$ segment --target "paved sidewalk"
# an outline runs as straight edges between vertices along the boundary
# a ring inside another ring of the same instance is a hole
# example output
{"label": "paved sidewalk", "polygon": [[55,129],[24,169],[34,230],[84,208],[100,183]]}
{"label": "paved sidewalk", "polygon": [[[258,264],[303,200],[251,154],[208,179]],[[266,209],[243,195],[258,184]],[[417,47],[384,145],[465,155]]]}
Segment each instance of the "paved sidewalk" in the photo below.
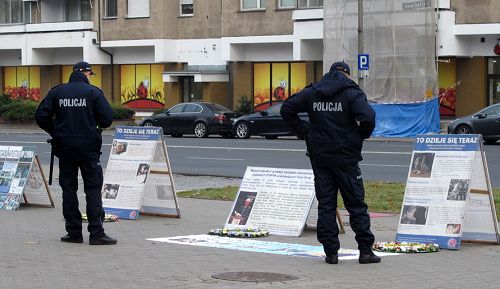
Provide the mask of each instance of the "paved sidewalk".
{"label": "paved sidewalk", "polygon": [[[69,244],[60,242],[59,238],[64,234],[64,223],[61,211],[61,190],[56,184],[51,187],[57,208],[22,207],[14,212],[0,211],[0,288],[160,288],[386,288],[499,288],[498,271],[500,263],[500,246],[464,244],[460,251],[442,251],[437,253],[417,254],[384,257],[381,264],[360,265],[357,260],[343,261],[337,265],[328,265],[318,258],[298,257],[152,242],[144,239],[149,238],[204,234],[209,230],[223,225],[233,202],[200,200],[179,198],[181,218],[169,218],[142,216],[136,221],[125,220],[105,224],[106,232],[119,240],[117,246],[89,246],[87,236],[84,244]],[[298,276],[298,280],[273,283],[256,283],[227,281],[211,278],[212,274],[236,271],[272,272]],[[398,221],[397,214],[386,217],[372,218],[373,231],[378,241],[389,241],[394,239]],[[308,230],[300,237],[270,236],[261,240],[303,244],[319,246],[314,232]],[[347,233],[341,236],[342,248],[356,249],[353,231],[347,226]],[[183,177],[177,180],[177,185],[187,187],[192,183],[207,185],[205,177]],[[85,204],[83,193],[79,191],[81,204]],[[226,178],[217,178],[221,182],[228,182]],[[209,182],[218,181],[213,177]]]}
{"label": "paved sidewalk", "polygon": [[[319,259],[287,256],[222,249],[152,242],[145,239],[152,238],[204,234],[213,228],[222,227],[229,213],[233,202],[200,200],[179,198],[181,218],[169,218],[142,216],[136,221],[123,220],[105,224],[106,232],[119,240],[117,246],[89,246],[87,235],[84,244],[69,244],[60,242],[59,238],[65,234],[61,208],[61,192],[56,180],[51,187],[56,203],[56,208],[23,207],[16,212],[0,211],[0,288],[37,288],[41,289],[78,288],[380,288],[388,289],[413,288],[500,288],[498,269],[500,265],[500,246],[463,244],[460,251],[442,251],[437,253],[413,254],[385,257],[380,264],[360,265],[357,260],[342,261],[337,265],[328,265]],[[244,271],[280,273],[300,277],[293,281],[256,283],[228,281],[211,278],[213,273]],[[174,175],[177,190],[239,184],[239,179]],[[372,229],[378,241],[394,241],[399,215],[391,216],[372,218]],[[303,244],[318,246],[315,232],[307,231],[300,237],[270,236],[261,240]],[[346,223],[346,234],[340,236],[342,248],[355,249],[354,233]],[[20,128],[0,126],[1,132],[19,132]],[[83,212],[85,202],[81,183],[79,197]]]}

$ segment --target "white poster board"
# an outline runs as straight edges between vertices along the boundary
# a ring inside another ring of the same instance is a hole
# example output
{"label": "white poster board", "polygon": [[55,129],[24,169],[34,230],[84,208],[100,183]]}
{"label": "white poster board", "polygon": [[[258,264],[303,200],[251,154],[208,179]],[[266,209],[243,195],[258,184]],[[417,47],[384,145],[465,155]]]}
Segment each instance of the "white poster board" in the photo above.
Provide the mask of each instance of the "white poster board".
{"label": "white poster board", "polygon": [[[42,176],[40,180],[41,167],[35,155],[35,146],[0,146],[0,210],[17,210],[22,202],[27,203],[27,199],[24,194],[26,187],[30,187],[28,191],[33,200],[34,205],[37,201],[45,202],[47,206],[53,207],[53,202],[47,186],[41,186],[45,181]],[[33,193],[32,187],[34,179],[39,180],[40,186]],[[35,200],[35,196],[40,199]],[[29,186],[26,185],[29,181]]]}
{"label": "white poster board", "polygon": [[272,234],[292,236],[300,236],[304,228],[305,222],[315,193],[314,186],[314,176],[312,170],[257,167],[247,167],[236,198],[229,215],[225,223],[225,228],[253,228],[266,229]]}
{"label": "white poster board", "polygon": [[489,241],[498,244],[498,227],[484,151],[482,145],[482,139],[480,135],[419,135],[416,139],[408,176],[396,239],[400,242],[407,241],[412,242],[437,243],[441,248],[459,250],[462,240]]}
{"label": "white poster board", "polygon": [[155,215],[171,217],[180,217],[180,213],[175,189],[174,182],[166,145],[164,141],[160,139],[157,143],[146,184],[141,212],[141,214],[150,215]]}
{"label": "white poster board", "polygon": [[168,158],[161,128],[153,127],[118,126],[116,129],[109,159],[105,174],[102,192],[103,206],[107,213],[116,215],[122,219],[136,219],[141,211],[145,213],[152,213],[159,215],[178,216],[179,212],[169,163],[167,163]]}

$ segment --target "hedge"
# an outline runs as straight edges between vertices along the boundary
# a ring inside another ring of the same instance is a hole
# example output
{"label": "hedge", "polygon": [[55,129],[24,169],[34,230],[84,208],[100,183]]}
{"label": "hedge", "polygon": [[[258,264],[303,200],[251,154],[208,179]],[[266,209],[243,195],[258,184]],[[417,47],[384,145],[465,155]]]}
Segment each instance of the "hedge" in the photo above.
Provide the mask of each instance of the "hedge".
{"label": "hedge", "polygon": [[[38,107],[39,103],[35,101],[30,100],[18,99],[14,100],[5,95],[0,95],[0,116],[5,119],[10,120],[34,120],[37,107]],[[113,111],[113,119],[129,119],[133,117],[135,113],[134,111],[126,107],[119,105],[111,104]]]}

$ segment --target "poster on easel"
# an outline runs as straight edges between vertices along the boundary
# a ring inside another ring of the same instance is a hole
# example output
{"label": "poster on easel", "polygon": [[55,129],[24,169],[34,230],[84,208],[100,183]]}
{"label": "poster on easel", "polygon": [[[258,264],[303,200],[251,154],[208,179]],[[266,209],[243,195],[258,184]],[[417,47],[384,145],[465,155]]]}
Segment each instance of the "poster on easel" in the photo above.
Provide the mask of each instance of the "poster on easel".
{"label": "poster on easel", "polygon": [[179,208],[174,184],[174,180],[171,168],[166,145],[163,139],[157,141],[154,156],[149,171],[149,175],[146,181],[146,183],[141,211],[141,214],[146,215],[152,215],[170,217],[180,217],[180,212]]}
{"label": "poster on easel", "polygon": [[[116,215],[122,219],[136,219],[141,211],[145,213],[153,213],[157,215],[168,214],[174,215],[171,210],[165,210],[166,204],[170,204],[170,198],[174,200],[175,215],[179,215],[176,197],[171,197],[175,192],[173,188],[173,181],[165,145],[162,137],[163,135],[161,128],[152,127],[120,126],[116,129],[107,166],[103,184],[102,193],[103,206],[106,213]],[[154,197],[157,202],[151,202]]]}
{"label": "poster on easel", "polygon": [[[54,203],[51,196],[50,191],[47,185],[38,159],[35,154],[35,146],[0,146],[0,210],[17,210],[23,202],[30,205],[36,205],[50,207],[54,207]],[[35,182],[37,182],[36,188],[34,188]]]}
{"label": "poster on easel", "polygon": [[459,250],[462,242],[468,241],[498,243],[499,233],[497,219],[481,135],[417,135],[409,170],[396,238],[398,242],[436,243],[443,249]]}
{"label": "poster on easel", "polygon": [[300,236],[304,229],[307,216],[311,207],[315,192],[314,187],[314,178],[312,170],[304,169],[293,169],[258,167],[247,167],[235,200],[224,227],[229,229],[242,228],[252,228],[265,229],[271,234],[291,236]]}

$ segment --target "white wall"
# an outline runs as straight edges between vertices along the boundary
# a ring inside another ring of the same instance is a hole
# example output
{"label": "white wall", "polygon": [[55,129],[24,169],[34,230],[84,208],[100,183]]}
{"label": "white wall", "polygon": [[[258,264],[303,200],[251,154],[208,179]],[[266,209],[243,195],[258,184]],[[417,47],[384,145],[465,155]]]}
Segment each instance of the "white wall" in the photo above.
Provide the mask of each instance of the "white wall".
{"label": "white wall", "polygon": [[18,66],[22,65],[21,58],[21,50],[16,50],[13,49],[9,50],[0,50],[0,66]]}

